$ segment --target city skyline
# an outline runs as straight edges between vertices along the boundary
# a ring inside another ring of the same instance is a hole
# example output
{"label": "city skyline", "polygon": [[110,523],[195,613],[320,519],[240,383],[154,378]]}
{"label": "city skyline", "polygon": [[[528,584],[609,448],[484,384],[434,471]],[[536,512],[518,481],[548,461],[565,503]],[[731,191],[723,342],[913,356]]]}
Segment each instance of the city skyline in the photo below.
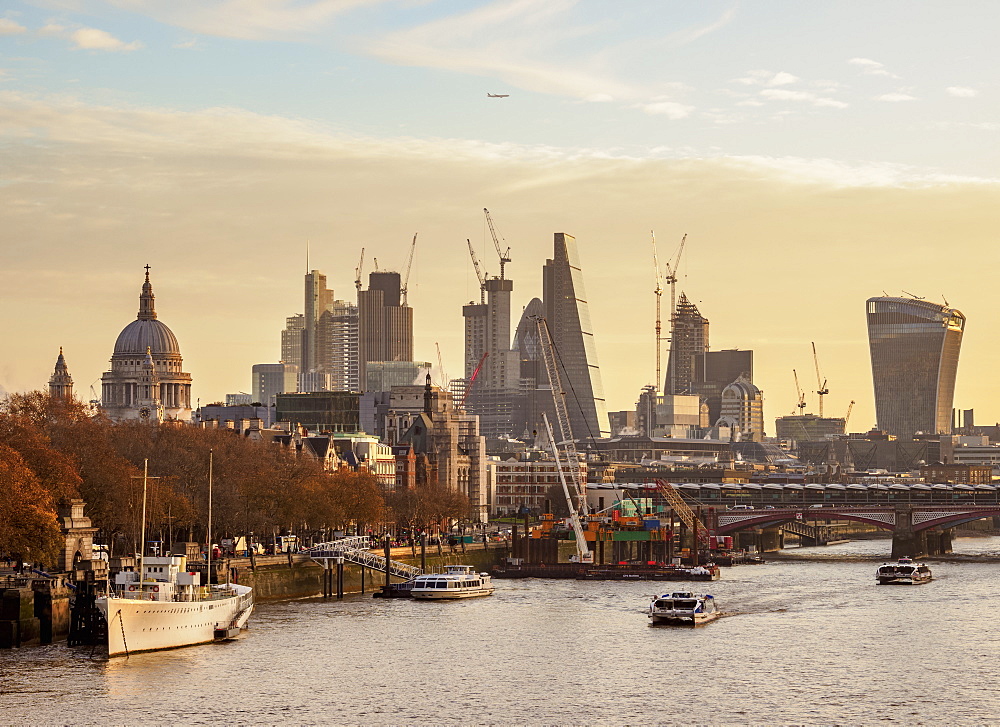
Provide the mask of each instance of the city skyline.
{"label": "city skyline", "polygon": [[479,297],[464,241],[470,237],[491,275],[499,270],[480,210],[489,207],[515,259],[506,274],[517,281],[511,317],[541,290],[540,271],[554,231],[573,235],[587,264],[587,285],[609,410],[632,409],[643,385],[654,383],[653,294],[649,231],[655,229],[662,259],[669,259],[684,233],[689,234],[678,285],[712,324],[712,349],[752,348],[770,435],[775,418],[796,410],[792,367],[809,386],[814,340],[829,387],[826,415],[840,416],[856,401],[849,430],[867,429],[876,422],[862,299],[907,292],[959,307],[968,317],[954,406],[976,409],[979,422],[1000,420],[1000,393],[986,385],[995,348],[988,326],[994,305],[981,270],[996,262],[998,62],[987,32],[1000,11],[988,3],[969,3],[963,13],[890,1],[868,11],[863,32],[850,6],[826,8],[821,29],[811,7],[762,8],[730,3],[638,4],[612,20],[597,2],[471,2],[468,10],[434,2],[382,14],[396,3],[297,3],[228,15],[225,4],[121,3],[14,3],[0,11],[0,139],[5,157],[0,214],[8,260],[0,274],[0,385],[9,391],[44,388],[61,345],[81,399],[106,369],[115,334],[131,319],[136,270],[152,264],[161,314],[182,341],[196,399],[204,404],[250,387],[250,366],[278,360],[275,332],[300,308],[306,244],[337,298],[349,300],[361,246],[388,268],[402,269],[414,230],[421,234],[408,295],[414,311],[414,357],[435,362],[437,341],[452,379],[463,371],[461,306]]}

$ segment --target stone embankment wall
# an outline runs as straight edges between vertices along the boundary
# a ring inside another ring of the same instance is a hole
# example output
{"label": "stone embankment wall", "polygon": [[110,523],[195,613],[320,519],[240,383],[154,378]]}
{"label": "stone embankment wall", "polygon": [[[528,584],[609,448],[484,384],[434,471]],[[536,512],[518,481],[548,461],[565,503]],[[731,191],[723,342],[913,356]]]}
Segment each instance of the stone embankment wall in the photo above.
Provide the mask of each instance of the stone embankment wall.
{"label": "stone embankment wall", "polygon": [[[306,556],[296,554],[292,556],[255,557],[256,568],[251,568],[250,558],[227,559],[219,563],[221,573],[220,578],[225,581],[225,568],[235,569],[235,578],[239,583],[252,586],[255,590],[255,602],[297,599],[319,596],[323,594],[323,568]],[[429,549],[426,556],[428,571],[441,571],[444,565],[455,564],[473,564],[477,569],[486,570],[499,558],[507,557],[506,549],[494,548],[485,551],[481,546],[475,547],[468,546],[464,554],[458,548],[453,555],[446,547],[444,555],[437,555],[436,549]],[[354,564],[344,563],[344,593],[362,593],[362,571],[364,571],[364,593],[378,591],[385,581],[384,572],[371,570]],[[393,549],[392,559],[420,567],[419,551],[415,558],[409,549]],[[392,582],[400,582],[398,578],[393,577]]]}
{"label": "stone embankment wall", "polygon": [[40,643],[50,643],[56,639],[65,637],[68,633],[70,619],[69,590],[56,581],[46,579],[10,578],[0,582],[0,649]]}

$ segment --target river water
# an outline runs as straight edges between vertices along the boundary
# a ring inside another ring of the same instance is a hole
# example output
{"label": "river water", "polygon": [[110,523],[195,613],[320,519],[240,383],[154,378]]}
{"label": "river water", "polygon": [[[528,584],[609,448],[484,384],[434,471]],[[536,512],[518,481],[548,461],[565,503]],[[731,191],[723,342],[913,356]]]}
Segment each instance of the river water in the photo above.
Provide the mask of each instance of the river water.
{"label": "river water", "polygon": [[[499,580],[494,597],[443,603],[373,599],[369,596],[258,605],[247,633],[236,641],[109,660],[62,644],[0,652],[0,724],[266,723],[403,724],[492,724],[817,723],[980,724],[1000,721],[1000,690],[996,685],[1000,637],[995,618],[1000,601],[1000,537],[956,539],[956,554],[993,556],[979,561],[960,558],[931,562],[936,580],[916,587],[875,586],[874,569],[888,555],[888,539],[788,551],[768,564],[723,569],[722,580],[709,584]],[[727,617],[697,629],[648,626],[644,611],[654,590],[688,587],[713,593]]]}

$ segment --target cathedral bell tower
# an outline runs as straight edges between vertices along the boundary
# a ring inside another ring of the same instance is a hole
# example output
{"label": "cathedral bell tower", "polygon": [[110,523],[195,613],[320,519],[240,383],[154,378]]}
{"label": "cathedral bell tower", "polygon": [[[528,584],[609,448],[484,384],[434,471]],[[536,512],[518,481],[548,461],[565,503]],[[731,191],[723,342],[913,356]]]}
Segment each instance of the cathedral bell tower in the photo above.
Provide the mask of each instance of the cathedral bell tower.
{"label": "cathedral bell tower", "polygon": [[49,387],[49,395],[53,398],[65,401],[70,401],[73,397],[73,380],[68,371],[68,367],[65,360],[61,346],[55,367],[54,372],[51,376],[48,383]]}

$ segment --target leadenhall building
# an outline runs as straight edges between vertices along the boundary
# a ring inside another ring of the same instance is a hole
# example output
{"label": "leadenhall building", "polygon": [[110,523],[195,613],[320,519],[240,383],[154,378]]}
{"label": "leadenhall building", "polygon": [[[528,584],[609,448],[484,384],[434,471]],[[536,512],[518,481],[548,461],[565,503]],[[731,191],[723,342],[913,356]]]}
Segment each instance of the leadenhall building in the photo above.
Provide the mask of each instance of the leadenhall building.
{"label": "leadenhall building", "polygon": [[102,375],[102,410],[114,421],[140,420],[154,422],[169,420],[189,421],[191,417],[191,375],[182,371],[183,363],[178,342],[170,328],[157,319],[151,282],[147,265],[137,318],[126,326],[118,336],[111,359],[111,369]]}

